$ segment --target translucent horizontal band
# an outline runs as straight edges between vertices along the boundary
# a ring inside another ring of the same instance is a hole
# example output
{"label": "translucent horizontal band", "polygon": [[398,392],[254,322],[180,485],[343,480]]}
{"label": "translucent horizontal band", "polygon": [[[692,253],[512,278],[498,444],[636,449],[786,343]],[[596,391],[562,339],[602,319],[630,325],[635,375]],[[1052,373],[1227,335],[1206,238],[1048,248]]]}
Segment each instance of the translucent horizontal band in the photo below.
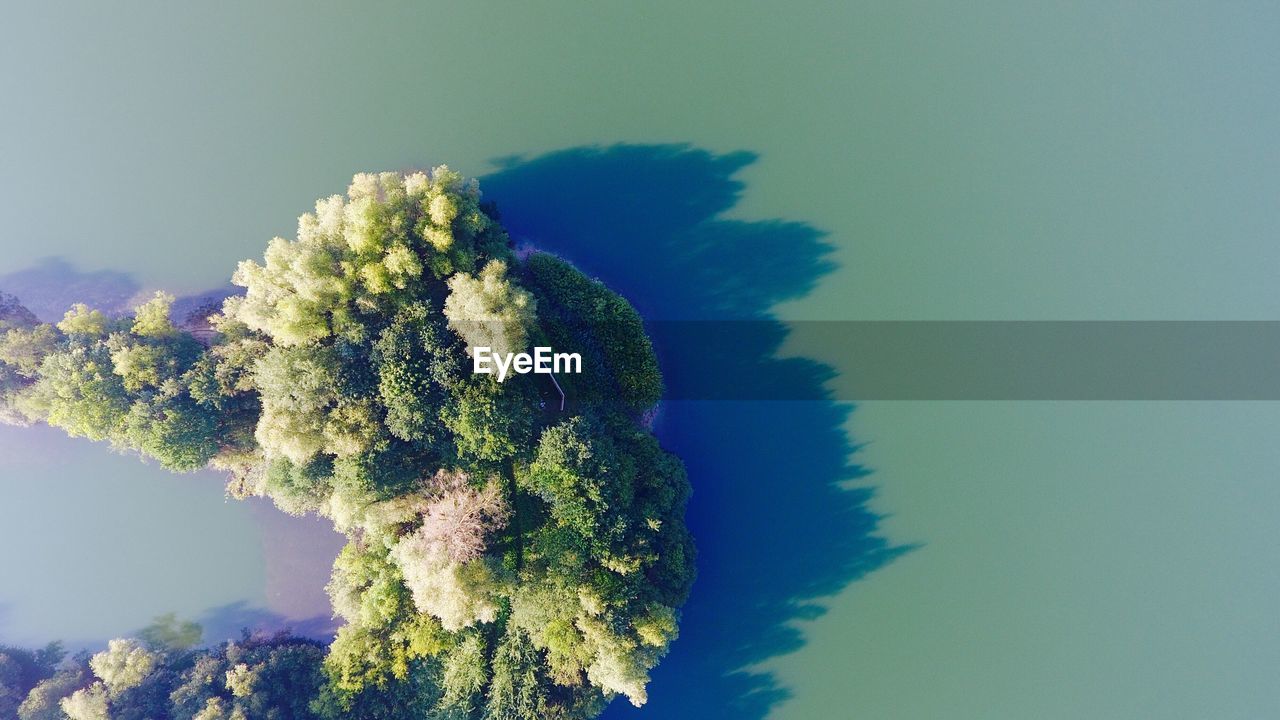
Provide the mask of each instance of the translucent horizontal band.
{"label": "translucent horizontal band", "polygon": [[669,400],[1280,400],[1280,321],[831,321],[827,322],[717,321],[651,321],[647,326],[665,373]]}

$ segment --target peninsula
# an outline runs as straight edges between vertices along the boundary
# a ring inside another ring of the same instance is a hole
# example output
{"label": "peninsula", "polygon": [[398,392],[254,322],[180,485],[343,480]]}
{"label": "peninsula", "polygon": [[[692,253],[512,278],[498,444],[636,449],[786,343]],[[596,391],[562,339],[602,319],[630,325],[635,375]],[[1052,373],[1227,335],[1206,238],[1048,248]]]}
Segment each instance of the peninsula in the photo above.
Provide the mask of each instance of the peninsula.
{"label": "peninsula", "polygon": [[[272,239],[261,262],[243,261],[232,278],[244,291],[198,317],[199,334],[170,317],[173,298],[160,293],[123,318],[77,304],[56,324],[42,323],[11,299],[0,302],[0,417],[13,424],[43,423],[146,456],[177,472],[214,467],[228,473],[230,495],[269,497],[283,512],[326,516],[348,538],[327,589],[344,624],[329,647],[291,636],[253,637],[202,648],[175,619],[90,657],[63,658],[56,645],[38,653],[0,648],[0,668],[21,667],[12,684],[0,676],[0,702],[22,718],[311,718],[564,719],[596,717],[615,696],[643,705],[650,673],[677,635],[678,616],[694,578],[694,548],[683,519],[690,488],[681,461],[661,448],[642,422],[664,391],[657,361],[638,314],[626,300],[553,255],[515,253],[495,208],[482,202],[478,184],[442,166],[429,173],[359,174],[344,194],[325,198],[299,220],[296,239]],[[506,373],[473,372],[471,351],[479,348]],[[569,372],[542,373],[563,361]]]}

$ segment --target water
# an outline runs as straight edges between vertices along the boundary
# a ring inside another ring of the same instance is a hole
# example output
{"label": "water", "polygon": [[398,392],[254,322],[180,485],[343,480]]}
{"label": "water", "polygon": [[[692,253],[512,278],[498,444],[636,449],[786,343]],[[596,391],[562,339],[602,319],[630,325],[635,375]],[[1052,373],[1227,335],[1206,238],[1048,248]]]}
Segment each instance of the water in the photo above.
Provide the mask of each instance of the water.
{"label": "water", "polygon": [[59,429],[0,427],[0,529],[0,643],[38,646],[59,638],[72,647],[96,647],[110,637],[136,631],[167,611],[201,622],[210,641],[238,636],[241,628],[294,627],[298,632],[323,634],[332,624],[322,588],[308,585],[326,572],[339,537],[317,521],[284,518],[264,502],[238,503],[225,499],[224,478],[213,471],[176,476],[154,465],[111,451],[106,444],[68,438]]}
{"label": "water", "polygon": [[[1279,228],[1275,8],[1262,3],[983,3],[981,7],[918,1],[745,7],[737,3],[429,7],[413,2],[375,12],[292,4],[205,9],[78,6],[11,8],[0,34],[3,181],[0,275],[24,271],[55,255],[83,273],[124,272],[137,287],[194,292],[221,286],[237,259],[255,256],[318,197],[341,190],[354,171],[448,163],[469,174],[486,174],[516,231],[565,253],[629,294],[649,317],[781,317],[792,319],[1275,319]],[[611,717],[1238,718],[1280,715],[1275,522],[1275,405],[1210,403],[909,403],[745,405],[684,403],[667,408],[660,434],[689,461],[697,491],[689,519],[701,542],[701,574],[680,641],[656,675],[648,711],[611,708]],[[248,539],[252,509],[220,504],[216,485],[115,460],[120,497],[150,497],[162,481],[182,495],[146,515],[204,512],[213,540],[183,546],[193,560],[148,573],[148,537],[136,529],[122,565],[159,611],[267,604],[265,557]],[[18,571],[4,567],[0,605],[42,636],[109,636],[137,624],[110,595],[63,592],[41,569],[77,555],[28,541],[35,526],[3,523],[0,544],[30,546]],[[4,443],[0,482],[45,488],[45,528],[88,479]],[[809,362],[774,361],[778,337],[764,330],[736,369],[806,386],[846,361],[792,341],[781,352]],[[650,145],[629,151],[544,153],[622,141]],[[57,535],[67,548],[86,545],[90,532],[71,527]],[[212,574],[220,591],[194,592]],[[665,356],[669,373],[692,359]],[[74,444],[89,464],[100,449]],[[690,143],[691,153],[653,144]]]}

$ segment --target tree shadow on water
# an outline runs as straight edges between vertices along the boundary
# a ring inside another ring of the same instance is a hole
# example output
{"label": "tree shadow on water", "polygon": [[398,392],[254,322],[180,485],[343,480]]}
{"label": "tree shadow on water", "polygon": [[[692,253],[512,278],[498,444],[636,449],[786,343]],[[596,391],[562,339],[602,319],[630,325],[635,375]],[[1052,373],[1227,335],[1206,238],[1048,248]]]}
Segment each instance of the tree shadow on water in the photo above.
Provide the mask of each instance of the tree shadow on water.
{"label": "tree shadow on water", "polygon": [[0,289],[17,296],[26,307],[42,320],[48,322],[59,320],[72,304],[82,302],[109,313],[116,314],[126,311],[140,291],[139,283],[128,273],[114,270],[82,271],[62,257],[47,257],[28,268],[0,275]]}
{"label": "tree shadow on water", "polygon": [[257,634],[272,634],[283,631],[298,636],[327,642],[331,641],[338,627],[337,621],[329,614],[306,618],[288,618],[278,613],[252,605],[245,601],[238,601],[208,610],[196,619],[203,631],[202,642],[208,645],[215,645],[225,640],[239,639],[244,633]]}
{"label": "tree shadow on water", "polygon": [[[53,256],[41,259],[34,265],[0,275],[0,290],[16,296],[24,306],[45,322],[57,322],[73,304],[82,303],[111,315],[117,316],[131,313],[134,307],[151,296],[129,272],[111,269],[83,270],[65,258]],[[197,293],[178,295],[172,307],[172,316],[180,321],[190,314],[243,291],[227,283],[220,287]]]}
{"label": "tree shadow on water", "polygon": [[[843,429],[852,406],[828,401],[665,401],[657,433],[664,446],[683,457],[695,490],[687,518],[698,545],[699,578],[684,612],[680,639],[653,675],[648,706],[639,714],[623,701],[615,702],[604,717],[717,718],[763,719],[789,692],[761,664],[801,648],[805,638],[795,623],[822,615],[826,598],[910,548],[891,546],[876,534],[878,517],[866,507],[872,490],[849,486],[867,473],[849,460],[854,450]],[[744,186],[733,175],[756,158],[748,152],[719,155],[681,145],[570,148],[532,159],[503,159],[497,172],[480,180],[486,199],[496,201],[504,223],[515,238],[560,255],[627,296],[647,320],[751,320],[735,330],[735,358],[710,370],[725,384],[767,383],[774,398],[827,398],[822,385],[832,369],[810,360],[774,358],[787,330],[769,314],[776,302],[805,295],[832,267],[821,231],[800,222],[728,220],[719,216],[736,203]],[[656,345],[670,387],[709,372],[695,343],[662,343]]]}

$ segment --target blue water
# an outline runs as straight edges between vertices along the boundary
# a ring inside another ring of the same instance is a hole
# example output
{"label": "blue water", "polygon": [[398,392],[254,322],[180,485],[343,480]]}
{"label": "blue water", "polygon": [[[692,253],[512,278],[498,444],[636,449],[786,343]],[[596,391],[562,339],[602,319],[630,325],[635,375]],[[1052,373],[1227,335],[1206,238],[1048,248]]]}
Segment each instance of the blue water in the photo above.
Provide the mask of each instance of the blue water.
{"label": "blue water", "polygon": [[[713,718],[763,718],[788,692],[770,673],[753,666],[798,649],[804,642],[793,622],[822,613],[816,599],[834,594],[908,550],[876,535],[877,516],[866,507],[871,493],[844,429],[853,406],[831,402],[735,402],[679,401],[665,403],[656,432],[664,445],[684,458],[694,490],[687,520],[699,546],[699,577],[684,613],[681,638],[654,674],[649,703],[642,712],[616,701],[606,717]],[[739,221],[721,217],[734,207],[743,188],[735,175],[755,159],[748,153],[718,155],[684,145],[636,145],[571,149],[513,163],[481,181],[487,197],[496,200],[512,235],[564,256],[626,295],[648,320],[748,319],[758,321],[742,339],[735,362],[718,368],[727,383],[766,383],[792,397],[823,397],[821,383],[831,370],[811,361],[775,359],[785,331],[769,315],[774,303],[804,294],[832,268],[822,231],[796,220]],[[668,380],[706,373],[707,360],[684,345],[657,348]]]}

